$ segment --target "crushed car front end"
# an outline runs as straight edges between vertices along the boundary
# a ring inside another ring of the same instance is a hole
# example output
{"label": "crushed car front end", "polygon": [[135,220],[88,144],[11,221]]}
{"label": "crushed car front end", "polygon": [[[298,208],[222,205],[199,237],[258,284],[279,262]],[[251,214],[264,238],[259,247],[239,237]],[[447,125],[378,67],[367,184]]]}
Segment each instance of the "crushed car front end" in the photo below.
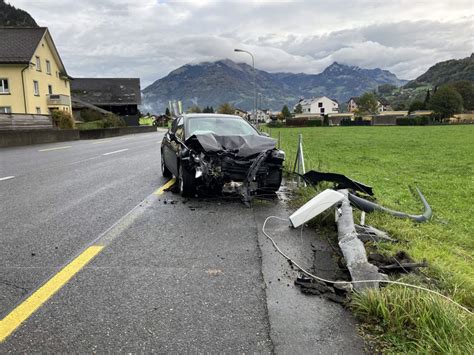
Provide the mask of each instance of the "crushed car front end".
{"label": "crushed car front end", "polygon": [[219,136],[211,134],[193,135],[186,140],[187,151],[184,158],[188,169],[195,174],[196,186],[213,191],[221,191],[230,185],[235,190],[241,194],[245,202],[249,202],[255,195],[273,193],[277,191],[281,185],[283,164],[285,157],[285,152],[275,148],[275,139],[263,136]]}

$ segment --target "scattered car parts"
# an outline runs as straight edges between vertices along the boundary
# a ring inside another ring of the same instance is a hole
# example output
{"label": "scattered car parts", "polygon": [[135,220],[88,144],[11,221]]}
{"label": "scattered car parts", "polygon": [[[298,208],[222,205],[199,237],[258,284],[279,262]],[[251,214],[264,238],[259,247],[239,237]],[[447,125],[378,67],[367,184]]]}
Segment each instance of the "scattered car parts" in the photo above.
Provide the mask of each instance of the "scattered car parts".
{"label": "scattered car parts", "polygon": [[371,196],[373,195],[373,191],[372,187],[356,181],[347,177],[344,175],[336,173],[331,173],[319,172],[314,170],[310,170],[303,175],[304,179],[308,182],[315,186],[324,181],[337,183],[335,190],[344,189],[349,189],[362,192],[367,194]]}

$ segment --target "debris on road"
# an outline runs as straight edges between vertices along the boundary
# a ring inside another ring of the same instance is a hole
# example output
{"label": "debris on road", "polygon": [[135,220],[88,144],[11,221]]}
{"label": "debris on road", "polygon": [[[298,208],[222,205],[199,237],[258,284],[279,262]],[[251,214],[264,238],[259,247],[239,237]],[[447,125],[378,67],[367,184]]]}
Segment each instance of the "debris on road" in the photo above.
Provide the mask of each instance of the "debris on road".
{"label": "debris on road", "polygon": [[[336,219],[339,248],[352,281],[353,288],[358,291],[368,288],[378,288],[380,283],[388,282],[387,274],[397,272],[411,272],[418,268],[427,266],[426,261],[420,263],[414,262],[405,252],[399,252],[394,258],[385,258],[378,254],[372,254],[368,257],[364,242],[398,242],[386,233],[374,227],[365,225],[365,212],[381,211],[398,217],[411,219],[419,223],[428,221],[432,216],[431,208],[420,190],[416,188],[419,196],[424,206],[424,212],[420,215],[413,215],[389,209],[355,195],[355,191],[361,192],[371,196],[373,195],[372,187],[358,182],[340,174],[330,173],[323,173],[312,170],[301,176],[312,185],[316,185],[323,181],[338,183],[334,186],[339,190],[327,189],[318,194],[293,213],[289,218],[290,226],[297,228],[333,206],[336,206]],[[274,240],[263,231],[266,236],[272,241],[277,250],[287,259],[291,266],[295,265],[302,271],[315,279],[312,284],[300,279],[297,284],[311,285],[311,292],[323,292],[329,284],[333,286],[337,284],[315,276],[303,269],[282,252],[275,244]],[[358,225],[354,221],[352,205],[362,211],[361,221]],[[278,217],[271,216],[264,222],[264,227],[269,218],[283,219]]]}

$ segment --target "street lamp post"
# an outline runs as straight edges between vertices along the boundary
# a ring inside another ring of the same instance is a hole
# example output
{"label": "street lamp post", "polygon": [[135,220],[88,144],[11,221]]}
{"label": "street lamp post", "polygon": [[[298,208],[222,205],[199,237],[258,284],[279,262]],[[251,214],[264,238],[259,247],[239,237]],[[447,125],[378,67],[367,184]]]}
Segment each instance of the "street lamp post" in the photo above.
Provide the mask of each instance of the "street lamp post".
{"label": "street lamp post", "polygon": [[[256,104],[257,100],[256,93],[256,75],[254,61],[254,57],[252,53],[246,50],[240,49],[234,49],[234,52],[242,52],[246,53],[250,55],[252,59],[253,75],[254,96],[253,115],[254,119],[257,120],[257,115]],[[257,124],[258,126],[258,121]]]}

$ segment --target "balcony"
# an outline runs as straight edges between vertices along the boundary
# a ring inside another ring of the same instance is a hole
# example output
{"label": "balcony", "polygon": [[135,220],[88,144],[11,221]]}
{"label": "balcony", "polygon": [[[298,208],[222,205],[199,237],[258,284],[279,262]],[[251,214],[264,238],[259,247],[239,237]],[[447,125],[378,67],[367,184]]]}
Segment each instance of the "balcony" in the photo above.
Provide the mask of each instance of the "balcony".
{"label": "balcony", "polygon": [[69,106],[71,105],[71,101],[70,96],[61,94],[50,94],[48,95],[47,96],[47,105],[50,106]]}

